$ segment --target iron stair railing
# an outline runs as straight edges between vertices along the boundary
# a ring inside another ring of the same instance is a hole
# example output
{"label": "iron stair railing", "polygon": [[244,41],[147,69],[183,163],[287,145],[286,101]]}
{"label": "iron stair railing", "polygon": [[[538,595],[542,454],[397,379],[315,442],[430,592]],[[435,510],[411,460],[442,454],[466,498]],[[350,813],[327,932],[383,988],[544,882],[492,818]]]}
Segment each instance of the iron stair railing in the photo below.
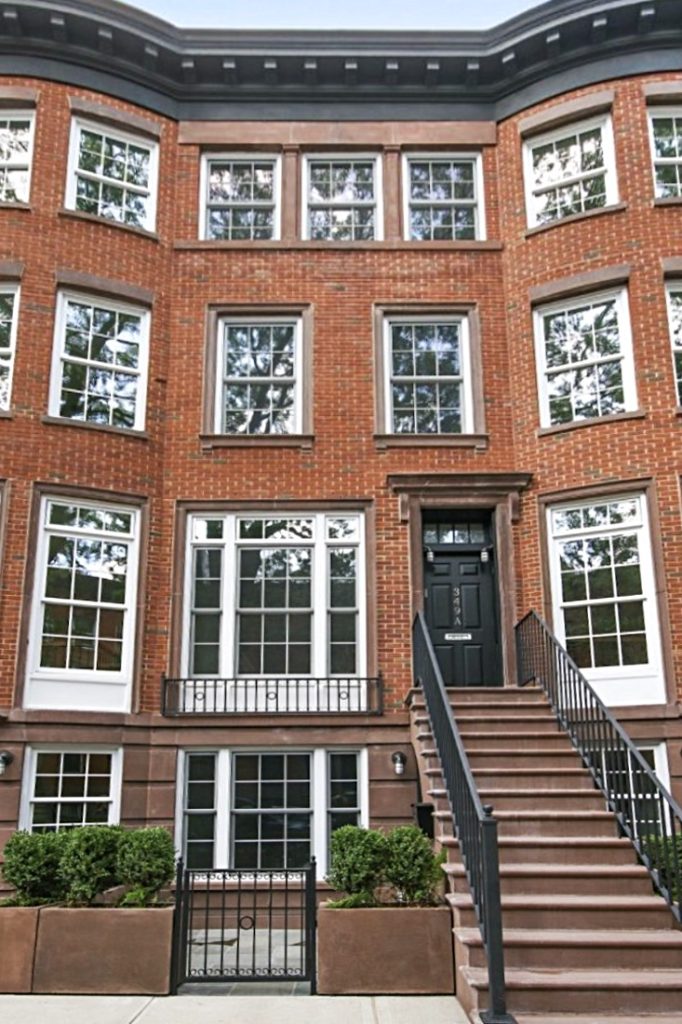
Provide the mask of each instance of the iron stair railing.
{"label": "iron stair railing", "polygon": [[623,728],[600,699],[581,671],[537,613],[531,610],[516,626],[519,686],[535,681],[545,690],[561,726],[567,733],[616,817],[621,832],[631,840],[641,861],[649,870],[655,887],[666,900],[677,920],[682,922],[682,809],[664,787]]}
{"label": "iron stair railing", "polygon": [[497,827],[491,806],[482,804],[450,703],[423,614],[419,612],[415,618],[413,628],[413,655],[415,680],[423,693],[453,817],[453,827],[457,838],[487,956],[490,1007],[479,1014],[483,1024],[515,1024],[515,1018],[506,1012],[506,1002]]}

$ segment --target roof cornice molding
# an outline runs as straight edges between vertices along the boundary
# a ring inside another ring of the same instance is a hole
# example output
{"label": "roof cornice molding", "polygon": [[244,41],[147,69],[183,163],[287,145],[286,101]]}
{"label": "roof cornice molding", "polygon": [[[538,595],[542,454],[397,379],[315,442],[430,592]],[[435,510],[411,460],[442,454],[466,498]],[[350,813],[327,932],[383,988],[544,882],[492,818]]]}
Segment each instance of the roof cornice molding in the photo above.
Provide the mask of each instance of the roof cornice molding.
{"label": "roof cornice molding", "polygon": [[682,69],[682,0],[551,0],[487,31],[433,32],[182,29],[117,0],[0,0],[0,73],[50,78],[105,91],[174,117],[257,116],[258,107],[269,107],[268,118],[275,119],[308,109],[309,116],[368,117],[368,105],[380,105],[383,117],[468,118],[503,116],[564,90],[623,74]]}

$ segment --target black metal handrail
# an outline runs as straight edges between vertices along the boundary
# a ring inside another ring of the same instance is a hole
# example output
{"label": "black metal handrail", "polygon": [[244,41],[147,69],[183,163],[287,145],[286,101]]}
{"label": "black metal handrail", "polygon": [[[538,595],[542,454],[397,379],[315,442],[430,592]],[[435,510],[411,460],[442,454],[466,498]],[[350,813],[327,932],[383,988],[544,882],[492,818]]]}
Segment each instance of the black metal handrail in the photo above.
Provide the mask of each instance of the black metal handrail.
{"label": "black metal handrail", "polygon": [[234,714],[346,714],[381,715],[383,711],[383,683],[381,675],[375,677],[318,678],[314,677],[246,678],[162,678],[161,706],[163,716]]}
{"label": "black metal handrail", "polygon": [[565,729],[616,817],[620,829],[632,842],[642,863],[648,868],[656,888],[666,900],[678,921],[682,919],[682,809],[665,788],[621,725],[604,704],[584,675],[537,613],[531,610],[516,626],[519,686],[536,681],[547,694],[560,724]]}
{"label": "black metal handrail", "polygon": [[415,618],[413,629],[413,652],[415,681],[423,691],[453,817],[453,827],[460,844],[460,850],[487,956],[490,1008],[479,1015],[484,1024],[513,1024],[514,1018],[506,1012],[506,1001],[497,830],[497,822],[492,815],[492,806],[482,804],[463,743],[459,732],[423,614],[419,612]]}

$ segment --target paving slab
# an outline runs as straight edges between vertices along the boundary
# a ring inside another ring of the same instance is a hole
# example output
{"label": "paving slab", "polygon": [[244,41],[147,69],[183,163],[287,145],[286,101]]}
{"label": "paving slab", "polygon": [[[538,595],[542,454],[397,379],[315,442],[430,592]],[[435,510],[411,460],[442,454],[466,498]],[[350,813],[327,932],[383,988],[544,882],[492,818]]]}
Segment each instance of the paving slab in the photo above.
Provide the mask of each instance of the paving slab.
{"label": "paving slab", "polygon": [[375,1018],[372,997],[312,997],[305,999],[282,996],[237,996],[223,998],[210,996],[182,996],[164,999],[154,999],[136,1020],[135,1024],[204,1024],[312,1024],[383,1024]]}
{"label": "paving slab", "polygon": [[53,996],[31,995],[22,996],[4,995],[0,997],[0,1021],[10,1024],[80,1024],[132,1024],[154,999],[147,996]]}
{"label": "paving slab", "polygon": [[414,1024],[419,1021],[429,1024],[469,1024],[469,1020],[461,1005],[455,997],[447,996],[377,996],[373,998],[377,1024]]}

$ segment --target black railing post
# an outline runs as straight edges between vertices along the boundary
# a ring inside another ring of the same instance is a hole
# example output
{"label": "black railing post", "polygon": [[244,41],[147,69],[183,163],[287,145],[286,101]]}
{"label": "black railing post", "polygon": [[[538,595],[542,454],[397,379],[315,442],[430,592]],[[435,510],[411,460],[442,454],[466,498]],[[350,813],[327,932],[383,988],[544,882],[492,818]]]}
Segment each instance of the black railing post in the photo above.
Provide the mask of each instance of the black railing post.
{"label": "black railing post", "polygon": [[317,991],[317,965],[316,942],[317,913],[316,890],[316,860],[313,856],[306,871],[305,916],[306,920],[306,973],[310,980],[310,995],[315,995]]}
{"label": "black railing post", "polygon": [[497,822],[492,815],[493,809],[491,805],[483,805],[485,816],[481,824],[483,882],[485,890],[486,947],[487,951],[490,1005],[488,1009],[479,1013],[482,1024],[513,1024],[514,1018],[506,1012],[505,978],[498,843],[497,838]]}
{"label": "black railing post", "polygon": [[183,913],[183,895],[184,887],[183,883],[184,869],[183,860],[179,859],[176,866],[175,891],[175,902],[173,920],[173,933],[170,975],[170,994],[175,995],[184,978],[183,964],[184,956]]}

